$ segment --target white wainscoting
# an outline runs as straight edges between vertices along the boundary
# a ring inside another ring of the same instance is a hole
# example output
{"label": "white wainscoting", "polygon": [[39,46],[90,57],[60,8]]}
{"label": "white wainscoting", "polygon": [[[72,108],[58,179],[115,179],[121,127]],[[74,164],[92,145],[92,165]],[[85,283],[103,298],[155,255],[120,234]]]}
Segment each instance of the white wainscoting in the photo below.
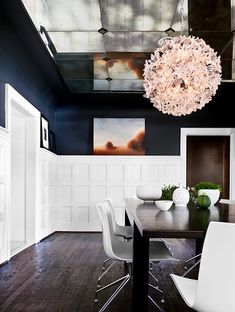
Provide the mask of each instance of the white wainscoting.
{"label": "white wainscoting", "polygon": [[51,234],[56,230],[55,226],[55,222],[58,209],[56,209],[58,193],[59,177],[59,173],[58,156],[47,150],[41,147],[39,155],[39,170],[40,174],[39,183],[39,198],[38,223],[38,230],[37,241]]}
{"label": "white wainscoting", "polygon": [[96,203],[103,200],[106,197],[111,197],[116,210],[116,215],[119,223],[122,223],[124,214],[125,197],[134,196],[138,185],[146,184],[155,185],[160,187],[164,184],[175,184],[182,183],[181,168],[181,160],[180,156],[58,156],[59,170],[58,200],[54,218],[55,222],[55,229],[63,231],[93,231],[100,230],[99,219],[95,209]]}
{"label": "white wainscoting", "polygon": [[10,178],[9,174],[10,170],[9,163],[10,156],[9,151],[9,133],[4,128],[0,127],[0,264],[8,260],[10,256],[9,253],[9,237],[8,233],[9,229],[8,217],[9,211],[9,188]]}

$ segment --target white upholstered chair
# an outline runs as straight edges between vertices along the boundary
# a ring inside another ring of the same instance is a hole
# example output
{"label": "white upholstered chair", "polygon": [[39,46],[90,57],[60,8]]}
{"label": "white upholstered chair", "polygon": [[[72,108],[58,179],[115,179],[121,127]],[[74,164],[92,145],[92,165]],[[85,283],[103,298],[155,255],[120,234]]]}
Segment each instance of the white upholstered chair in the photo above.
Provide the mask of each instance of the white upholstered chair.
{"label": "white upholstered chair", "polygon": [[[104,290],[113,285],[120,283],[118,287],[107,301],[99,311],[101,312],[105,310],[115,298],[124,287],[131,279],[131,268],[133,256],[133,244],[132,240],[127,241],[121,240],[116,236],[114,235],[112,215],[108,202],[105,201],[96,205],[100,217],[102,228],[103,240],[103,244],[104,250],[107,256],[111,259],[115,261],[125,261],[129,266],[129,273],[115,281],[101,288],[96,291],[96,295],[95,302],[98,302],[97,296],[100,292]],[[170,260],[176,260],[171,254],[163,242],[159,241],[150,241],[149,248],[149,259],[153,261]],[[149,296],[150,299],[160,311],[164,310]],[[151,286],[158,291],[159,291],[158,287]]]}
{"label": "white upholstered chair", "polygon": [[235,259],[235,250],[234,246],[235,240],[235,224],[220,222],[210,222],[204,242],[201,259],[198,280],[191,279],[171,274],[171,276],[179,292],[187,305],[191,308],[199,312],[231,312],[235,311],[235,299],[234,295],[235,285],[235,271],[234,267]]}

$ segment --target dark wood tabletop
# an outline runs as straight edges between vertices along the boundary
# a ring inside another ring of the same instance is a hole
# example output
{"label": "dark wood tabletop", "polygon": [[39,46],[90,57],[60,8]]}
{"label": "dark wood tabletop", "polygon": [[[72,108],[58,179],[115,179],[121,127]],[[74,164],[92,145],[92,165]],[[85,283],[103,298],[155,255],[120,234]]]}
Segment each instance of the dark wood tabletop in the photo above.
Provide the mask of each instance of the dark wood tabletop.
{"label": "dark wood tabletop", "polygon": [[205,234],[208,225],[210,221],[229,222],[235,223],[235,205],[221,204],[217,204],[207,209],[200,209],[193,205],[189,205],[186,207],[176,207],[173,205],[169,210],[165,211],[160,210],[153,202],[149,202],[141,203],[140,201],[132,199],[128,202],[126,209],[129,219],[134,220],[142,236],[150,237],[187,238],[203,238]]}

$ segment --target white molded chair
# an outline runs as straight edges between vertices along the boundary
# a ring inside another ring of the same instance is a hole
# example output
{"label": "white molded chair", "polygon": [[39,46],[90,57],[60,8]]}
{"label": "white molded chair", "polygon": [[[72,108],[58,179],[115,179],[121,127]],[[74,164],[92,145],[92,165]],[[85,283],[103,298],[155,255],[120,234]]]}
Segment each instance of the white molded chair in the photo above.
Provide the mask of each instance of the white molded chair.
{"label": "white molded chair", "polygon": [[[115,261],[124,261],[131,266],[133,257],[133,241],[128,241],[120,240],[115,234],[114,236],[112,215],[110,210],[109,203],[105,201],[96,205],[100,217],[102,228],[103,240],[103,244],[104,250],[107,256],[111,259]],[[155,261],[168,260],[172,260],[179,261],[173,257],[163,242],[159,241],[150,241],[149,248],[149,256],[150,260]],[[96,291],[96,295],[95,302],[98,302],[97,297],[98,293],[109,287],[114,285],[120,282],[121,283],[115,291],[99,311],[101,312],[105,310],[124,287],[131,279],[131,272],[117,280],[101,288]],[[163,311],[159,305],[149,296],[150,299],[160,311]],[[159,291],[158,287],[155,287],[151,285],[151,287]]]}
{"label": "white molded chair", "polygon": [[[133,230],[132,226],[123,226],[119,225],[116,221],[115,214],[111,198],[105,198],[105,201],[108,203],[111,215],[112,220],[113,228],[114,235],[120,238],[122,238],[126,240],[129,240],[133,238]],[[99,289],[101,280],[107,273],[116,263],[116,261],[112,261],[106,268],[106,263],[108,263],[111,259],[112,258],[107,258],[103,263],[103,271],[104,271],[98,278],[97,286]]]}
{"label": "white molded chair", "polygon": [[220,199],[219,203],[228,204],[235,205],[235,200],[225,199]]}
{"label": "white molded chair", "polygon": [[199,312],[235,312],[235,298],[234,294],[235,286],[235,271],[234,267],[235,259],[235,250],[234,246],[235,238],[235,224],[220,222],[210,222],[204,242],[201,259],[198,280],[195,280],[171,274],[170,274],[177,288],[185,302],[189,307]]}
{"label": "white molded chair", "polygon": [[[190,271],[196,267],[200,262],[201,253],[194,256],[195,257],[189,258],[189,259],[185,261],[185,269],[188,269],[185,273],[184,274],[183,276],[187,275]],[[228,204],[235,205],[235,200],[225,199],[221,199],[220,198],[219,203],[226,204]],[[189,269],[188,268],[187,265],[193,260],[195,260],[198,259]]]}
{"label": "white molded chair", "polygon": [[117,236],[123,237],[128,240],[133,238],[133,230],[132,226],[125,226],[119,225],[116,221],[115,213],[114,210],[111,198],[106,198],[105,201],[107,201],[110,207],[111,215],[112,213],[113,227],[114,235]]}

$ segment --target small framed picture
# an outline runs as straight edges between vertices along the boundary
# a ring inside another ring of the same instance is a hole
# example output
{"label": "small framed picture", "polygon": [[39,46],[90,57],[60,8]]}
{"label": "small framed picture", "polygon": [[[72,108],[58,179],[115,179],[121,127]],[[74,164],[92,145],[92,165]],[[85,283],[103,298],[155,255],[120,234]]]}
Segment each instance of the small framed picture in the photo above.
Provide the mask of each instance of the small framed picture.
{"label": "small framed picture", "polygon": [[42,117],[41,115],[41,143],[42,147],[47,148],[45,149],[49,149],[49,137],[48,122],[45,117]]}

